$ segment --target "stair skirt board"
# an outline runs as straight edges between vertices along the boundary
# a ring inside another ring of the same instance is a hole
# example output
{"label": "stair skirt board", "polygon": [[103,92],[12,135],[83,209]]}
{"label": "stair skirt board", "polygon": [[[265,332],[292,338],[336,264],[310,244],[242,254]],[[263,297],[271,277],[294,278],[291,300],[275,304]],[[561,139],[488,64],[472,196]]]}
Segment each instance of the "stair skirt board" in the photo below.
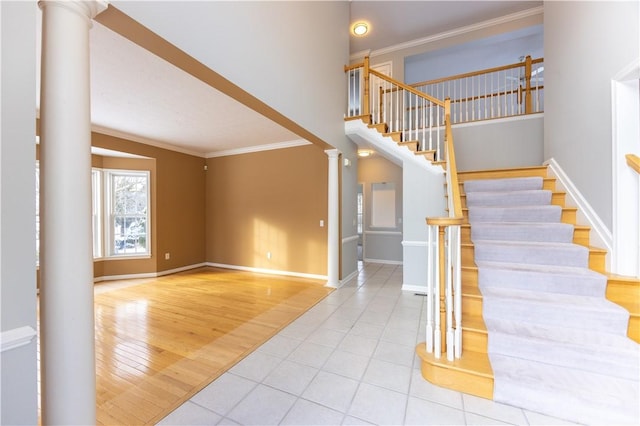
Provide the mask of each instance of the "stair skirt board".
{"label": "stair skirt board", "polygon": [[627,337],[629,312],[605,298],[607,277],[589,269],[588,248],[572,243],[573,227],[561,223],[561,208],[550,204],[550,192],[542,190],[543,177],[518,178],[469,180],[464,182],[478,273],[478,286],[482,295],[483,318],[488,332],[488,354],[494,378],[493,397],[495,401],[583,424],[640,424],[639,385],[640,345]]}

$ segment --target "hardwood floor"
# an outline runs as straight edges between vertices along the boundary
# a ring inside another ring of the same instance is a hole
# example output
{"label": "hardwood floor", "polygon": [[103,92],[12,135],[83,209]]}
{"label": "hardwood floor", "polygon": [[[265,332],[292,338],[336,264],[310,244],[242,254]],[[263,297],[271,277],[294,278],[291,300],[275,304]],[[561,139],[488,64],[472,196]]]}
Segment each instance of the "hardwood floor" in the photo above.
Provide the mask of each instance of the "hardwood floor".
{"label": "hardwood floor", "polygon": [[200,269],[136,283],[110,283],[97,285],[95,299],[97,394],[97,422],[104,425],[125,424],[153,424],[161,419],[331,292],[322,282],[315,280],[265,275],[211,268]]}

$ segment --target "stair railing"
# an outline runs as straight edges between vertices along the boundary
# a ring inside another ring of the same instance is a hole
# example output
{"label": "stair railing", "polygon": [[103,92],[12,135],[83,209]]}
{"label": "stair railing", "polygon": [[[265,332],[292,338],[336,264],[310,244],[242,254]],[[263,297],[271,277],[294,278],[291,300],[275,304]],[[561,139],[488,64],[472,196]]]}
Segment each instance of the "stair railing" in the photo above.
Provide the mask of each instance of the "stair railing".
{"label": "stair railing", "polygon": [[456,123],[499,118],[536,113],[544,111],[544,58],[534,59],[527,55],[518,63],[411,84],[410,86],[422,92],[439,99],[450,98],[452,103],[452,123]]}
{"label": "stair railing", "polygon": [[435,358],[441,358],[442,348],[446,348],[447,359],[451,361],[462,356],[462,320],[461,275],[461,227],[463,216],[452,135],[450,113],[451,106],[450,99],[445,99],[445,147],[444,158],[446,166],[447,204],[448,217],[426,217],[428,229],[427,317],[426,334],[426,353],[433,353]]}
{"label": "stair railing", "polygon": [[428,249],[426,351],[440,359],[444,347],[449,361],[462,355],[462,317],[460,231],[463,219],[453,141],[451,114],[451,99],[442,101],[369,68],[369,58],[365,56],[364,63],[344,67],[347,78],[348,95],[347,118],[359,118],[372,125],[386,123],[389,132],[401,132],[403,141],[418,140],[420,150],[436,150],[435,160],[445,164],[448,211],[448,217],[430,217],[426,219],[428,228]]}
{"label": "stair railing", "polygon": [[402,141],[418,141],[418,151],[435,151],[434,161],[443,161],[444,121],[445,123],[444,102],[430,95],[421,92],[414,88],[393,79],[369,67],[369,58],[366,56],[363,63],[344,67],[347,79],[348,95],[347,118],[353,118],[366,117],[368,123],[373,125],[385,123],[388,133],[400,132]]}

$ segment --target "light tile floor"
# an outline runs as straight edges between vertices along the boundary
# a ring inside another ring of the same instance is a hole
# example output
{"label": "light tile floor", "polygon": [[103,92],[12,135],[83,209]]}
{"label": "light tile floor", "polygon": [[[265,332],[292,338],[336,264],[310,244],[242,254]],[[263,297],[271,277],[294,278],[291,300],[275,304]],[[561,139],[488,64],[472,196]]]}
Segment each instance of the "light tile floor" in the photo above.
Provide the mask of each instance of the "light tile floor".
{"label": "light tile floor", "polygon": [[361,264],[359,275],[334,292],[162,420],[161,425],[358,425],[378,424],[393,425],[486,425],[504,424],[529,425],[572,424],[565,421],[432,385],[421,377],[419,360],[415,355],[415,345],[424,340],[425,297],[402,290],[402,266]]}

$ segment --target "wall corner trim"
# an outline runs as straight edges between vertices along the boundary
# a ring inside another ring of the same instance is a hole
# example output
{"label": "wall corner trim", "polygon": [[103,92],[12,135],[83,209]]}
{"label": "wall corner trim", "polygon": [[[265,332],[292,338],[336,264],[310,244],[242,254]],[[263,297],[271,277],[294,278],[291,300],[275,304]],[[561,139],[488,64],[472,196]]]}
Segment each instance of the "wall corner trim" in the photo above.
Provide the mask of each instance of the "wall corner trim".
{"label": "wall corner trim", "polygon": [[569,196],[578,208],[580,213],[583,214],[588,224],[597,235],[597,244],[602,244],[609,254],[608,259],[613,253],[613,234],[606,226],[588,202],[580,192],[553,157],[543,163],[548,165],[553,176],[557,178],[560,184],[566,191]]}
{"label": "wall corner trim", "polygon": [[0,336],[0,352],[4,352],[13,349],[27,345],[33,340],[37,333],[31,326],[22,326],[11,330],[3,331]]}

